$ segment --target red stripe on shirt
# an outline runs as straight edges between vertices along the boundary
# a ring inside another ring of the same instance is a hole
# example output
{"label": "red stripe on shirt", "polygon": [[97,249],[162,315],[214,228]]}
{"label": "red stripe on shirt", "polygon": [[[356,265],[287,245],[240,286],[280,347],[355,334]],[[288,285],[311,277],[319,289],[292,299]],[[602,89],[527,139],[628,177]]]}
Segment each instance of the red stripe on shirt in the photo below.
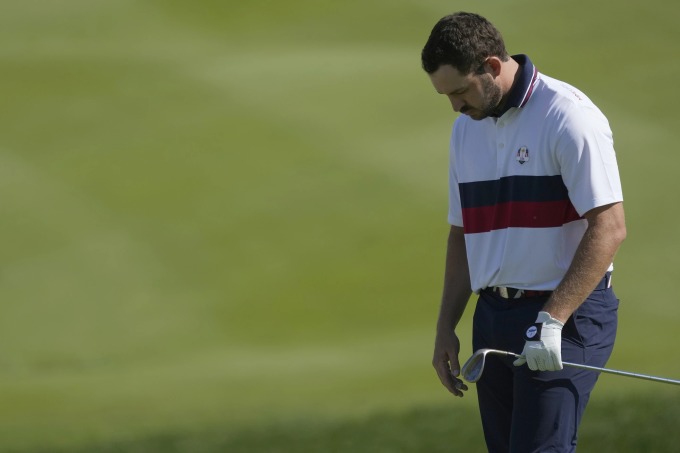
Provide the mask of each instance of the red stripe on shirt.
{"label": "red stripe on shirt", "polygon": [[465,234],[480,233],[509,228],[547,228],[558,227],[581,218],[569,200],[561,201],[535,202],[508,202],[490,206],[465,208],[462,210],[464,230]]}

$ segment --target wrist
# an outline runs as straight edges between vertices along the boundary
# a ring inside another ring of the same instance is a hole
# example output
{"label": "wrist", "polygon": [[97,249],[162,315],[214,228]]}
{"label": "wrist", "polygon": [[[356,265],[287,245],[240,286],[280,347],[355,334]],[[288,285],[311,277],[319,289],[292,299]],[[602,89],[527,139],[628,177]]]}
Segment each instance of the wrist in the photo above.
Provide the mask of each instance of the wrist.
{"label": "wrist", "polygon": [[550,312],[544,310],[539,312],[537,317],[536,322],[541,324],[546,325],[562,328],[564,327],[565,322],[558,318],[553,316]]}
{"label": "wrist", "polygon": [[437,334],[444,333],[450,333],[455,331],[455,325],[451,323],[438,323],[436,327],[436,332]]}

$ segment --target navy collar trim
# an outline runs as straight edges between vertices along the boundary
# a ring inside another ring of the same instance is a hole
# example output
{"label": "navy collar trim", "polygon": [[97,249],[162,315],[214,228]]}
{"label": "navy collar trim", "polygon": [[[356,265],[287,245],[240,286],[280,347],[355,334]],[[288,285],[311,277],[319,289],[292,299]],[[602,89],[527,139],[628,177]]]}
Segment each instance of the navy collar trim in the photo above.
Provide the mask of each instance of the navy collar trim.
{"label": "navy collar trim", "polygon": [[507,100],[501,112],[499,112],[498,117],[502,116],[505,113],[511,108],[520,108],[524,107],[532,95],[538,75],[538,71],[532,63],[528,56],[523,54],[518,54],[511,57],[520,65],[518,78],[511,88],[508,94]]}

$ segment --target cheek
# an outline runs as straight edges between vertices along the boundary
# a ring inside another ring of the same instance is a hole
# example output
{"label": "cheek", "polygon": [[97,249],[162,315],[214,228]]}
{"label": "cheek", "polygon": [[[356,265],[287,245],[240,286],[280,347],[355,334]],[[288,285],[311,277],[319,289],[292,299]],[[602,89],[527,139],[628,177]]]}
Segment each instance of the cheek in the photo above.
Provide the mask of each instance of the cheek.
{"label": "cheek", "polygon": [[481,92],[477,91],[473,92],[472,92],[467,96],[466,97],[466,102],[470,105],[478,106],[482,104],[483,104],[484,98],[484,97]]}

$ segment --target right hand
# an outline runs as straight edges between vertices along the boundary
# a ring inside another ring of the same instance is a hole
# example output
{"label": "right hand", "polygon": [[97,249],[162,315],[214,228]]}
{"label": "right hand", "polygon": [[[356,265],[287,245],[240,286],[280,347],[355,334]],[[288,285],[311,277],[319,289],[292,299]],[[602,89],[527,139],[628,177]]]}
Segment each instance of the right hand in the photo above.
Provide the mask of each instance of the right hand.
{"label": "right hand", "polygon": [[454,395],[460,397],[464,396],[463,391],[467,391],[468,387],[458,377],[460,374],[460,367],[458,357],[460,346],[459,340],[453,329],[442,329],[437,332],[432,363],[442,384]]}

